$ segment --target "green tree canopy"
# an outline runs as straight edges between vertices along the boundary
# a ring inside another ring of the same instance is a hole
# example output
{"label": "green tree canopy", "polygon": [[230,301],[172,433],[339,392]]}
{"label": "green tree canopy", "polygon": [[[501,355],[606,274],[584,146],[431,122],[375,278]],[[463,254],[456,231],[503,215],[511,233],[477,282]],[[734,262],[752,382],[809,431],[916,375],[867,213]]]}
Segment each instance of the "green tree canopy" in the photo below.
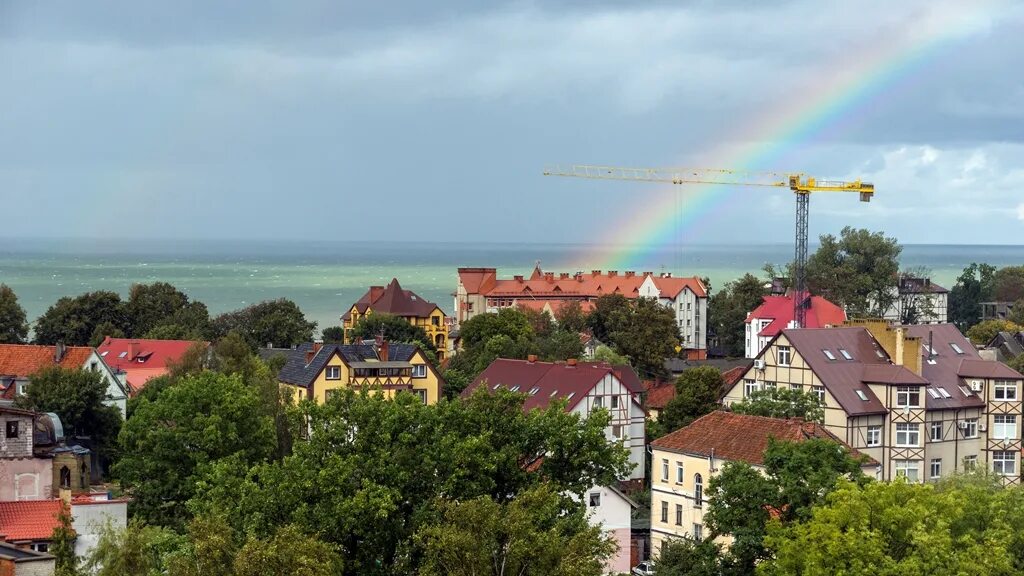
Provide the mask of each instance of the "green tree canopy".
{"label": "green tree canopy", "polygon": [[143,401],[136,404],[133,415],[122,428],[119,438],[123,456],[115,466],[115,472],[124,487],[131,492],[133,516],[152,524],[180,528],[190,519],[184,503],[193,495],[204,468],[222,458],[232,457],[247,465],[263,461],[272,455],[276,444],[273,420],[267,415],[258,390],[246,384],[239,375],[230,376],[213,372],[187,376],[165,389],[151,401]]}
{"label": "green tree canopy", "polygon": [[992,285],[993,299],[997,301],[1006,302],[1014,302],[1024,298],[1024,266],[1007,266],[997,270],[994,274],[992,280]]}
{"label": "green tree canopy", "polygon": [[718,344],[725,355],[732,357],[743,357],[745,353],[745,320],[748,314],[761,305],[766,294],[765,282],[748,273],[736,281],[725,284],[721,290],[711,295],[708,305],[708,329],[717,339]]}
{"label": "green tree canopy", "polygon": [[628,358],[618,353],[607,345],[601,344],[595,349],[594,356],[594,361],[605,362],[612,365],[629,365],[630,363]]}
{"label": "green tree canopy", "polygon": [[555,319],[559,327],[565,331],[580,333],[587,329],[588,320],[587,315],[582,309],[581,304],[577,301],[571,300],[564,303],[555,310]]}
{"label": "green tree canopy", "polygon": [[630,300],[619,294],[610,294],[597,299],[594,310],[588,318],[592,332],[597,339],[613,347],[615,351],[630,358],[632,366],[644,377],[664,376],[667,372],[664,366],[664,359],[675,356],[680,337],[674,311],[660,304],[654,298],[641,298]]}
{"label": "green tree canopy", "polygon": [[974,344],[983,346],[988,344],[999,332],[1003,331],[1014,332],[1019,331],[1023,328],[1007,320],[993,319],[980,322],[972,326],[966,333],[968,337]]}
{"label": "green tree canopy", "polygon": [[59,367],[51,367],[32,374],[24,396],[17,397],[16,404],[20,407],[40,412],[52,412],[58,415],[68,438],[88,438],[93,449],[104,458],[112,456],[116,448],[116,440],[122,424],[121,414],[118,408],[104,404],[108,397],[108,384],[100,372],[89,370],[67,369]]}
{"label": "green tree canopy", "polygon": [[676,394],[666,405],[659,415],[658,422],[664,433],[672,432],[688,425],[698,418],[715,410],[719,407],[718,401],[724,385],[721,373],[718,369],[711,366],[689,368],[682,372],[675,382]]}
{"label": "green tree canopy", "polygon": [[962,333],[966,333],[971,327],[980,322],[982,313],[981,302],[991,301],[993,297],[993,286],[996,267],[986,264],[973,263],[964,270],[951,290],[948,299],[948,316],[950,321],[955,324]]}
{"label": "green tree canopy", "polygon": [[381,313],[372,313],[361,318],[356,324],[352,334],[354,338],[371,340],[382,335],[385,340],[392,342],[417,343],[422,348],[434,351],[435,347],[423,327],[413,325],[402,317]]}
{"label": "green tree canopy", "polygon": [[555,574],[567,576],[597,576],[603,573],[604,563],[615,551],[616,545],[600,528],[588,522],[585,508],[579,506],[566,513],[563,506],[563,498],[552,486],[541,484],[522,492],[508,502],[499,502],[485,495],[465,501],[442,501],[437,505],[439,519],[420,528],[414,538],[423,555],[422,565],[418,573],[422,576],[509,576],[523,574]]}
{"label": "green tree canopy", "polygon": [[1007,320],[1019,326],[1024,326],[1024,299],[1019,299],[1014,302],[1012,309],[1007,316]]}
{"label": "green tree canopy", "polygon": [[283,298],[261,302],[232,312],[219,315],[212,321],[212,332],[217,339],[233,331],[238,332],[246,341],[253,350],[268,344],[278,347],[287,348],[312,340],[316,322],[307,321],[300,308],[291,300]]}
{"label": "green tree canopy", "polygon": [[165,559],[179,550],[183,545],[184,537],[168,529],[145,525],[134,517],[124,529],[113,528],[109,523],[100,528],[97,544],[85,563],[85,570],[96,576],[154,576],[168,574],[165,564]]}
{"label": "green tree canopy", "polygon": [[496,313],[480,314],[461,324],[460,331],[462,350],[451,359],[450,367],[457,370],[471,381],[497,358],[525,359],[530,354],[537,353],[536,335],[527,317],[519,308],[505,308]]}
{"label": "green tree canopy", "polygon": [[661,549],[656,551],[655,576],[722,576],[723,571],[720,561],[722,551],[720,546],[710,539],[696,540],[689,538],[677,538],[666,541]]}
{"label": "green tree canopy", "polygon": [[342,343],[344,340],[344,328],[341,326],[331,326],[323,329],[321,335],[325,343]]}
{"label": "green tree canopy", "polygon": [[813,422],[822,422],[824,417],[824,410],[820,403],[815,395],[804,391],[781,388],[769,388],[764,390],[756,391],[739,403],[734,403],[729,407],[736,413],[777,418],[799,418]]}
{"label": "green tree canopy", "polygon": [[106,291],[96,291],[73,297],[62,297],[37,320],[35,326],[35,343],[51,345],[61,342],[68,345],[88,346],[97,335],[102,341],[102,335],[97,333],[97,328],[102,325],[126,334],[130,324],[124,304],[117,293]]}
{"label": "green tree canopy", "polygon": [[190,302],[189,297],[169,283],[163,282],[156,282],[149,284],[135,284],[131,286],[125,307],[129,322],[128,331],[133,337],[148,337],[168,335],[175,339],[200,339],[209,332],[209,316],[206,306],[200,302]]}
{"label": "green tree canopy", "polygon": [[881,317],[893,304],[897,296],[897,282],[899,270],[899,258],[902,248],[895,238],[886,237],[880,232],[844,227],[839,238],[829,234],[820,237],[820,246],[808,259],[806,272],[810,292],[822,296],[846,309],[851,316],[866,316]]}
{"label": "green tree canopy", "polygon": [[25,310],[20,305],[14,291],[5,284],[0,284],[0,344],[16,344],[23,343],[27,337],[29,328],[26,318]]}

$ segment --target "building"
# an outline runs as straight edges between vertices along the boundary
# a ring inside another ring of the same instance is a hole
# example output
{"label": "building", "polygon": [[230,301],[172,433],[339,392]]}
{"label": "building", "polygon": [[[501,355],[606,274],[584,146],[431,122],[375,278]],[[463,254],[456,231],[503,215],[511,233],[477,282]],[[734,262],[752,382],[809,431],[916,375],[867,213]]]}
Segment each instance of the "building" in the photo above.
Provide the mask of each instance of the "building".
{"label": "building", "polygon": [[122,380],[118,378],[113,370],[93,348],[59,344],[52,346],[9,344],[0,344],[0,389],[3,399],[12,400],[24,393],[32,375],[44,369],[56,367],[72,370],[92,370],[100,373],[107,384],[107,397],[105,404],[117,407],[121,412],[123,418],[126,414],[126,403],[129,390]]}
{"label": "building", "polygon": [[1008,320],[1012,312],[1015,303],[1010,301],[994,301],[990,302],[981,302],[982,314],[980,321],[993,320]]}
{"label": "building", "polygon": [[892,326],[880,320],[830,329],[784,329],[759,354],[743,379],[726,394],[725,404],[736,403],[759,389],[784,386],[815,394],[824,407],[824,426],[847,444],[881,463],[878,477],[887,481],[902,475],[913,481],[936,478],[982,465],[1002,476],[1008,484],[1020,482],[1020,390],[1024,377],[1001,363],[983,360],[968,340],[951,325]]}
{"label": "building", "polygon": [[4,542],[0,542],[0,575],[9,576],[52,576],[55,572],[55,557],[49,554],[23,549]]}
{"label": "building", "polygon": [[1015,332],[1001,331],[985,346],[985,350],[991,352],[991,358],[1003,362],[1007,362],[1024,353],[1024,332],[1020,331]]}
{"label": "building", "polygon": [[0,502],[0,534],[5,542],[19,548],[41,552],[48,552],[51,544],[53,531],[60,525],[59,516],[68,510],[66,502],[59,498],[28,501],[10,501]]}
{"label": "building", "polygon": [[[783,329],[794,327],[795,309],[792,295],[775,295],[764,297],[761,305],[749,313],[745,322],[745,358],[753,358]],[[841,325],[846,319],[845,310],[820,296],[812,296],[807,310],[804,328],[822,328]]]}
{"label": "building", "polygon": [[920,278],[909,276],[905,276],[899,279],[898,286],[893,289],[895,296],[894,303],[885,311],[884,319],[899,324],[938,324],[948,322],[948,300],[949,290],[932,282],[930,278]]}
{"label": "building", "polygon": [[439,306],[420,297],[412,291],[402,289],[397,279],[393,279],[387,287],[373,286],[341,316],[345,335],[345,343],[352,343],[354,338],[352,332],[361,319],[373,313],[394,315],[404,319],[413,325],[423,328],[437,352],[439,361],[444,359],[449,349],[448,337],[449,331],[445,315]]}
{"label": "building", "polygon": [[[743,462],[763,471],[763,455],[770,439],[798,442],[813,438],[823,439],[846,445],[823,425],[796,419],[780,419],[737,414],[725,411],[715,411],[696,420],[688,426],[666,435],[652,442],[651,515],[651,541],[653,551],[658,551],[667,539],[684,537],[701,538],[705,536],[704,515],[707,508],[707,488],[709,482],[727,462]],[[873,475],[878,462],[868,460],[865,464],[866,471]],[[722,543],[728,543],[730,538],[722,538]]]}
{"label": "building", "polygon": [[350,388],[380,389],[389,397],[402,390],[418,395],[425,404],[434,404],[441,398],[443,379],[418,346],[379,341],[374,343],[342,344],[303,343],[294,349],[277,349],[261,350],[261,355],[266,358],[282,354],[286,360],[278,376],[280,383],[296,391],[300,398],[307,398],[322,403],[336,390]]}
{"label": "building", "polygon": [[[644,479],[645,437],[645,415],[638,398],[640,382],[631,368],[613,366],[598,362],[583,363],[572,360],[563,363],[539,362],[534,355],[526,360],[496,359],[463,391],[463,396],[469,396],[479,388],[494,392],[502,388],[526,395],[523,410],[546,409],[555,400],[567,401],[566,410],[585,418],[596,409],[607,409],[612,417],[604,434],[609,442],[620,442],[629,450],[632,469],[630,479]],[[590,510],[592,522],[602,521],[604,528],[619,544],[619,550],[606,567],[610,573],[629,572],[631,556],[631,501],[614,496],[619,487],[595,486],[583,495]]]}
{"label": "building", "polygon": [[76,492],[87,492],[91,483],[91,454],[89,450],[77,445],[67,446],[64,441],[63,429],[59,416],[0,406],[0,418],[3,422],[3,434],[0,438],[0,501],[44,500],[56,497],[62,488]]}
{"label": "building", "polygon": [[618,294],[631,299],[646,297],[654,298],[674,311],[687,358],[705,358],[707,353],[707,288],[698,277],[674,277],[669,272],[655,276],[651,271],[643,273],[593,270],[589,273],[563,273],[543,272],[538,264],[528,278],[517,274],[511,279],[498,279],[496,268],[458,268],[458,287],[454,293],[456,325],[477,315],[515,306],[539,306],[554,312],[563,302],[578,302],[585,310],[603,295]]}
{"label": "building", "polygon": [[75,555],[79,558],[87,558],[92,552],[98,543],[102,533],[108,526],[116,530],[122,530],[127,527],[127,499],[111,499],[106,492],[79,496],[71,500],[72,529],[76,532],[75,547]]}
{"label": "building", "polygon": [[209,347],[209,342],[201,342],[182,340],[165,340],[126,338],[112,338],[108,335],[97,349],[100,356],[120,377],[128,386],[131,394],[137,394],[149,380],[169,373],[171,364],[180,361],[185,354],[195,346]]}

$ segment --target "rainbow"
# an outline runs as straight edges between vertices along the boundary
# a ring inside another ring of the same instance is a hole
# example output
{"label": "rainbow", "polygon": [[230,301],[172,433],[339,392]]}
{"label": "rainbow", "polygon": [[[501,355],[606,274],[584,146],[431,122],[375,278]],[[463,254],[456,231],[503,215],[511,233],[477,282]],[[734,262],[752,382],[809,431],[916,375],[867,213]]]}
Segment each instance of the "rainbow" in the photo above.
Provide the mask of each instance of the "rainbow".
{"label": "rainbow", "polygon": [[[900,37],[865,38],[863,51],[854,51],[841,61],[828,63],[820,73],[792,83],[796,91],[783,97],[781,106],[767,109],[751,120],[738,123],[742,130],[723,141],[702,164],[707,167],[746,170],[766,170],[794,156],[794,152],[854,125],[857,121],[877,112],[883,96],[911,81],[914,74],[942,53],[987,24],[995,1],[947,2],[934,2],[914,18],[913,29]],[[652,251],[677,244],[684,233],[698,230],[720,214],[731,211],[736,197],[751,192],[719,185],[679,187],[651,196],[652,200],[624,218],[625,224],[610,238],[594,250],[576,256],[575,269],[588,269],[600,261],[602,268],[622,270],[652,263],[643,261]]]}

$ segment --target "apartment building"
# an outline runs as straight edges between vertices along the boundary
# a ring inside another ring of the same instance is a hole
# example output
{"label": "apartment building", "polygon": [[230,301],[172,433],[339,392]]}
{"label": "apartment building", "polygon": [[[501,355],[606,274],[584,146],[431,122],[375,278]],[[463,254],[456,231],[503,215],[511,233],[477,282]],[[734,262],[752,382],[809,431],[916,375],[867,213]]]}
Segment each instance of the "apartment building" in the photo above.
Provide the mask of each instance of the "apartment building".
{"label": "apartment building", "polygon": [[948,302],[949,290],[937,284],[932,282],[930,278],[920,278],[909,276],[905,276],[900,278],[896,287],[892,290],[892,294],[895,298],[892,304],[884,313],[883,319],[900,324],[940,324],[948,322]]}
{"label": "apartment building", "polygon": [[815,394],[824,407],[824,426],[850,446],[880,462],[877,477],[886,481],[902,475],[913,481],[934,480],[948,474],[984,466],[1013,484],[1020,481],[1021,391],[1024,376],[1001,363],[983,360],[967,339],[952,325],[891,326],[881,320],[827,329],[784,329],[759,353],[742,380],[725,395],[724,404],[738,402],[756,390],[784,386]]}

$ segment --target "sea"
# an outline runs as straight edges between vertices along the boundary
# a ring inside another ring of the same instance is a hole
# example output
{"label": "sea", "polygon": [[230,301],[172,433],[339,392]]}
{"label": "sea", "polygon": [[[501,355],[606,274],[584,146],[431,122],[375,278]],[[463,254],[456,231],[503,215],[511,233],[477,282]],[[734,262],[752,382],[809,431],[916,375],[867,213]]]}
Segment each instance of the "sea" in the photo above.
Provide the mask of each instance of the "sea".
{"label": "sea", "polygon": [[[617,246],[577,244],[384,242],[374,241],[331,242],[214,240],[0,239],[0,282],[13,288],[30,319],[35,319],[59,298],[97,290],[111,290],[126,296],[131,284],[161,281],[173,284],[216,314],[265,300],[284,297],[295,301],[320,328],[339,324],[339,316],[372,285],[383,285],[393,279],[451,313],[459,266],[496,267],[500,277],[529,273],[538,263],[546,271],[570,272],[608,269],[608,262],[624,262],[624,254],[632,254],[629,266],[617,265],[616,269],[708,277],[714,290],[748,272],[759,274],[765,263],[780,265],[793,259],[793,246],[788,244],[732,244],[682,245],[640,250]],[[930,269],[933,282],[950,289],[964,267],[975,261],[1000,266],[1024,264],[1024,246],[992,245],[909,245],[902,247],[901,267]]]}

